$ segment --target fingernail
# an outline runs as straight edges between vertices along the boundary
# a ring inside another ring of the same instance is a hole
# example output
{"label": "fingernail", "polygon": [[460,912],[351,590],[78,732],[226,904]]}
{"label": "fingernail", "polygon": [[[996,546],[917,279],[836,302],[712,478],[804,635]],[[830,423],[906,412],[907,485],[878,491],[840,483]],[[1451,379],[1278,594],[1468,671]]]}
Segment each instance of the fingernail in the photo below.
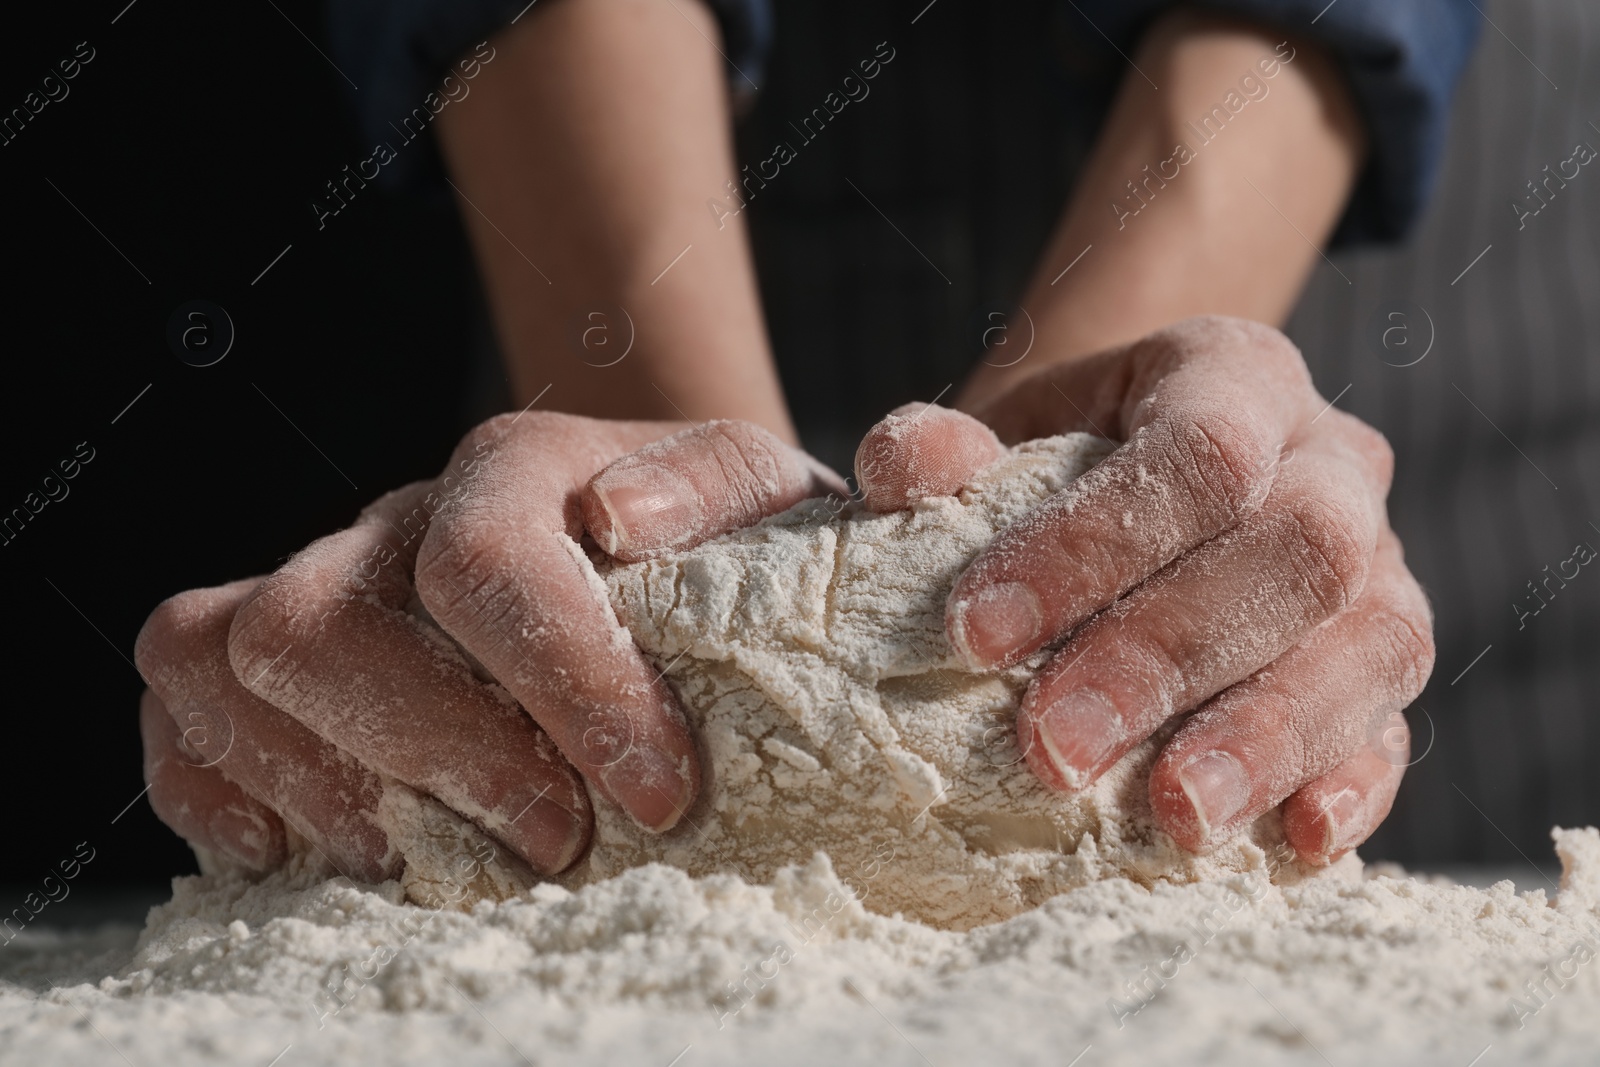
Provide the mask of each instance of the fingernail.
{"label": "fingernail", "polygon": [[1043,623],[1039,602],[1033,591],[1021,583],[1004,582],[984,587],[974,596],[957,602],[952,613],[952,638],[957,649],[970,664],[977,667],[1002,664],[1015,655],[1032,651],[1037,643]]}
{"label": "fingernail", "polygon": [[659,832],[671,829],[686,813],[693,800],[694,781],[683,766],[683,761],[659,750],[636,746],[605,775],[606,782],[633,819],[646,829]]}
{"label": "fingernail", "polygon": [[593,489],[608,519],[606,529],[590,531],[608,555],[627,550],[653,551],[671,548],[685,540],[698,528],[703,515],[701,500],[687,479],[676,472],[654,464],[642,463],[609,471],[594,483]]}
{"label": "fingernail", "polygon": [[589,819],[567,809],[554,800],[543,796],[513,821],[519,837],[528,843],[529,860],[541,874],[552,875],[563,871],[574,862],[588,841],[590,830]]}
{"label": "fingernail", "polygon": [[1049,760],[1071,789],[1080,789],[1089,785],[1128,733],[1121,717],[1107,697],[1097,693],[1083,691],[1071,695],[1048,708],[1037,722],[1040,741]]}
{"label": "fingernail", "polygon": [[208,826],[216,849],[254,870],[264,870],[271,865],[273,846],[271,830],[262,820],[247,813],[230,808],[223,808],[213,813]]}
{"label": "fingernail", "polygon": [[1324,857],[1331,857],[1358,844],[1360,835],[1365,828],[1365,820],[1361,819],[1363,805],[1361,795],[1346,786],[1327,803],[1324,812]]}
{"label": "fingernail", "polygon": [[1226,752],[1214,751],[1191,762],[1178,773],[1179,783],[1194,809],[1202,836],[1208,838],[1214,827],[1223,827],[1248,804],[1251,794],[1250,785],[1242,765],[1234,756]]}

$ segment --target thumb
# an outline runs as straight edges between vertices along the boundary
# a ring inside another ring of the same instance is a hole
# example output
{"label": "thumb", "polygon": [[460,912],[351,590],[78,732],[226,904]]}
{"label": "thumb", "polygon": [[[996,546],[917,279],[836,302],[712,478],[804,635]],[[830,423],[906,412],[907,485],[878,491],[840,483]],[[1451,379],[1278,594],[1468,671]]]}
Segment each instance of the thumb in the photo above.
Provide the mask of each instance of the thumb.
{"label": "thumb", "polygon": [[753,423],[736,420],[716,420],[657,441],[620,458],[591,478],[580,499],[585,526],[605,553],[629,563],[691,546],[785,510],[809,497],[831,492],[849,496],[843,481],[816,460]]}
{"label": "thumb", "polygon": [[856,474],[867,507],[881,514],[899,510],[924,497],[955,494],[976,472],[1002,456],[1006,450],[994,433],[977,419],[952,409],[914,402],[896,409],[870,429],[861,442],[855,457]]}

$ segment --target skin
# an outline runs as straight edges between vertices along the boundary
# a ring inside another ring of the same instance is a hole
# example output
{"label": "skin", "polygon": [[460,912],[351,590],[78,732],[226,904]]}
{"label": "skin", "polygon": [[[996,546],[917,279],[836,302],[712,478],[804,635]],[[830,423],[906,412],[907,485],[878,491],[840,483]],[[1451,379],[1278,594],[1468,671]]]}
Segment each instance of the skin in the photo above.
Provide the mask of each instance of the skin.
{"label": "skin", "polygon": [[[1180,13],[1161,21],[1133,59],[1162,88],[1158,94],[1138,74],[1127,78],[1101,142],[1023,301],[1037,329],[1029,361],[978,368],[954,411],[909,404],[867,433],[857,459],[868,506],[893,511],[922,496],[951,492],[1010,443],[1076,429],[1124,443],[1091,473],[1003,533],[956,582],[946,613],[949,640],[977,669],[1012,663],[1045,646],[1061,648],[1024,698],[1017,728],[1031,768],[1053,788],[1080,790],[1165,722],[1190,712],[1153,767],[1149,791],[1157,821],[1185,847],[1200,852],[1282,802],[1290,844],[1310,863],[1328,863],[1364,840],[1390,810],[1410,741],[1398,711],[1419,694],[1433,666],[1432,615],[1383,512],[1394,460],[1382,436],[1320,397],[1292,343],[1262,322],[1281,322],[1318,254],[1299,234],[1319,243],[1328,237],[1359,167],[1363,145],[1347,92],[1330,66],[1303,44],[1276,73],[1268,96],[1253,102],[1131,220],[1106,209],[1125,179],[1169,155],[1187,117],[1203,113],[1281,40],[1233,23]],[[1094,246],[1073,272],[1059,273],[1087,245]]]}
{"label": "skin", "polygon": [[[150,687],[140,714],[147,748],[151,806],[177,829],[188,827],[196,842],[262,870],[280,858],[287,829],[293,829],[342,874],[365,881],[381,881],[400,872],[399,861],[375,818],[383,787],[378,777],[334,746],[251,694],[235,678],[226,659],[230,618],[257,583],[249,579],[218,588],[185,592],[164,602],[146,622],[135,643],[135,662]],[[180,734],[158,728],[157,710],[164,707]]]}
{"label": "skin", "polygon": [[224,855],[253,870],[266,870],[281,864],[288,855],[284,820],[271,808],[219,773],[206,767],[196,750],[183,744],[184,731],[155,692],[147,689],[141,700],[140,721],[150,802],[158,817],[187,840],[213,853]]}
{"label": "skin", "polygon": [[[579,774],[645,826],[662,831],[676,824],[699,792],[699,759],[676,699],[617,622],[583,555],[584,514],[593,515],[595,540],[613,543],[619,556],[641,558],[706,539],[843,486],[808,457],[750,423],[713,421],[697,427],[530,413],[496,417],[468,434],[439,479],[403,488],[376,501],[352,527],[313,543],[268,578],[180,594],[156,609],[139,635],[135,660],[151,689],[143,715],[152,802],[167,823],[190,840],[261,870],[282,859],[282,846],[259,843],[266,831],[246,818],[205,823],[195,814],[252,796],[327,852],[340,870],[373,882],[398,872],[374,813],[386,777],[396,779],[452,808],[544,873],[559,872],[583,853],[593,817]],[[666,512],[637,504],[640,484],[679,484],[696,504]],[[148,725],[161,706],[182,734]],[[208,742],[195,759],[184,753],[184,738]]]}
{"label": "skin", "polygon": [[[546,403],[568,413],[623,419],[745,418],[793,445],[797,440],[773,365],[743,218],[716,221],[705,205],[735,177],[730,106],[716,20],[702,4],[635,0],[564,0],[537,8],[493,39],[498,56],[477,75],[470,105],[445,109],[437,124],[519,408],[552,383]],[[625,360],[605,367],[626,345],[629,321],[636,333]],[[584,329],[603,322],[607,328],[580,345]]]}
{"label": "skin", "polygon": [[[145,675],[158,695],[172,666],[201,662],[233,700],[245,694],[374,776],[396,778],[452,807],[544,872],[566,867],[587,844],[591,817],[579,775],[649,828],[672,827],[699,792],[699,759],[673,696],[620,629],[581,561],[584,534],[619,558],[635,559],[697,542],[824,492],[846,492],[841,480],[792,447],[794,432],[772,364],[742,219],[716,224],[704,201],[735,175],[729,109],[715,19],[698,3],[567,0],[535,10],[494,39],[495,56],[475,77],[471,106],[448,109],[436,126],[484,283],[518,407],[540,407],[493,420],[470,432],[440,477],[377,501],[352,528],[311,545],[263,583],[183,594],[224,642],[162,629],[171,601],[145,626],[163,650]],[[221,763],[193,774],[168,731],[145,732],[156,809],[180,834],[218,853],[255,856],[243,832],[202,823],[193,813],[217,806],[251,762],[293,758],[274,733],[241,735]],[[466,650],[470,664],[445,653],[419,629],[418,613]],[[611,461],[652,443],[654,447],[586,488]],[[270,866],[279,853],[270,848],[247,866]],[[444,506],[417,509],[430,491]]]}
{"label": "skin", "polygon": [[[695,743],[661,678],[627,639],[585,567],[585,541],[625,561],[683,548],[843,485],[800,451],[773,369],[742,219],[716,220],[704,206],[735,173],[716,21],[697,3],[566,0],[539,8],[497,37],[469,104],[443,112],[437,126],[521,412],[492,419],[467,435],[440,477],[379,499],[350,529],[316,542],[267,579],[182,594],[156,610],[140,636],[138,662],[151,688],[140,711],[153,806],[180,835],[258,870],[280,863],[292,831],[362,878],[393,875],[399,862],[371,816],[385,780],[399,780],[446,803],[542,871],[558,871],[580,854],[591,829],[582,779],[652,829],[675,826],[701,786]],[[1403,707],[1432,667],[1430,619],[1382,514],[1392,461],[1380,437],[1318,398],[1297,352],[1264,322],[1281,322],[1317,254],[1347,195],[1364,150],[1349,96],[1328,63],[1304,45],[1227,129],[1130,221],[1105,205],[1278,43],[1239,24],[1178,12],[1156,22],[1134,59],[1163,89],[1131,75],[1024,300],[1038,331],[1029,356],[1009,367],[980,366],[954,409],[902,408],[868,433],[856,464],[868,505],[887,511],[956,490],[1007,443],[1070,429],[1095,429],[1126,443],[1101,468],[1004,534],[956,585],[947,622],[952,643],[981,668],[1067,642],[1025,700],[1019,724],[1031,767],[1055,787],[1079,787],[1168,717],[1194,711],[1157,761],[1150,787],[1158,820],[1192,850],[1282,802],[1291,842],[1305,858],[1324,863],[1363,840],[1386,814],[1406,758]],[[1096,745],[1083,712],[1094,692],[1115,718],[1112,743]],[[1225,816],[1215,798],[1230,766],[1243,772]]]}
{"label": "skin", "polygon": [[[1040,364],[1080,359],[1196,315],[1225,314],[1270,324],[1284,323],[1340,214],[1365,157],[1364,131],[1340,72],[1314,45],[1232,20],[1180,11],[1156,21],[1131,58],[1161,89],[1131,70],[1125,77],[1097,144],[1021,300],[1037,330],[1029,355],[979,363],[956,404],[972,412],[1038,371]],[[1240,82],[1249,73],[1257,93],[1212,141],[1202,144],[1191,125],[1228,97],[1248,101]],[[1160,172],[1180,141],[1192,148],[1195,157],[1163,186]],[[1277,72],[1266,78],[1261,62]]]}
{"label": "skin", "polygon": [[[945,616],[951,644],[977,669],[1013,663],[1044,646],[1062,647],[1024,696],[1018,739],[1034,772],[1056,789],[1080,790],[1175,715],[1196,711],[1167,743],[1150,775],[1151,803],[1158,820],[1182,845],[1199,852],[1286,800],[1290,843],[1307,860],[1326,863],[1366,837],[1387,812],[1404,766],[1405,733],[1390,718],[1419,694],[1433,663],[1430,611],[1383,516],[1393,459],[1380,436],[1351,416],[1322,407],[1292,346],[1276,331],[1242,319],[1193,319],[1088,360],[1062,362],[984,410],[1001,437],[970,416],[946,409],[892,416],[862,444],[877,466],[897,473],[882,505],[873,473],[861,472],[868,506],[885,511],[895,502],[946,491],[997,457],[1001,442],[1097,426],[1125,444],[1087,475],[1002,533],[956,581]],[[1042,397],[1071,397],[1066,418]],[[920,468],[933,474],[926,487],[903,475]],[[894,449],[917,457],[903,467],[893,462]]]}

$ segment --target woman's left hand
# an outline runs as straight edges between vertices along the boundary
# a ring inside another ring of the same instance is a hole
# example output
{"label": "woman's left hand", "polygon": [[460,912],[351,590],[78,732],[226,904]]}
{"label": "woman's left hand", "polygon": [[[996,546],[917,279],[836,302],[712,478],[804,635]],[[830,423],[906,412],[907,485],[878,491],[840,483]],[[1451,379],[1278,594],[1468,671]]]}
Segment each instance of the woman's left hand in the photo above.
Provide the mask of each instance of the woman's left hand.
{"label": "woman's left hand", "polygon": [[1166,743],[1151,772],[1150,796],[1157,821],[1185,848],[1202,852],[1282,803],[1289,842],[1309,863],[1328,863],[1366,839],[1387,814],[1409,757],[1409,738],[1401,710],[1420,693],[1433,665],[1432,619],[1424,593],[1407,570],[1384,510],[1394,459],[1382,435],[1318,396],[1298,350],[1277,330],[1238,318],[1187,319],[1135,342],[1084,359],[1048,366],[969,416],[936,406],[906,406],[872,428],[857,454],[857,471],[868,506],[883,512],[911,505],[918,497],[953,493],[1009,443],[1078,429],[1124,442],[1101,464],[1000,534],[958,579],[946,608],[950,644],[977,670],[1011,665],[1044,647],[1066,642],[1030,687],[1019,711],[1018,738],[1030,766],[1050,787],[1080,790],[1174,717],[1192,712]]}

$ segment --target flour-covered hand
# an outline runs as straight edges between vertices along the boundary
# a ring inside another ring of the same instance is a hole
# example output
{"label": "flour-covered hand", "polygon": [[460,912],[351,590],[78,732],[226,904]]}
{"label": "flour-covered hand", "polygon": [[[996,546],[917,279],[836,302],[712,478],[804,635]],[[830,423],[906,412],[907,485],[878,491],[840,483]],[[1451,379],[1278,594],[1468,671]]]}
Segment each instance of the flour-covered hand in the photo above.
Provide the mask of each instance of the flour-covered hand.
{"label": "flour-covered hand", "polygon": [[887,511],[921,495],[951,492],[1007,443],[1068,431],[1094,432],[1123,443],[1100,465],[996,538],[956,582],[946,612],[952,646],[976,669],[1009,665],[1046,646],[1062,645],[1023,699],[1017,730],[1031,767],[1053,788],[1081,789],[1173,717],[1194,711],[1167,743],[1152,772],[1149,792],[1158,820],[1184,846],[1198,852],[1283,802],[1289,842],[1310,862],[1329,862],[1365,839],[1387,814],[1405,766],[1408,741],[1400,710],[1419,694],[1433,664],[1431,613],[1384,515],[1394,458],[1382,435],[1319,397],[1297,349],[1276,330],[1243,319],[1187,319],[1132,344],[1044,369],[968,416],[942,409],[893,414],[866,436],[857,460],[867,505]]}
{"label": "flour-covered hand", "polygon": [[389,779],[433,797],[495,837],[540,872],[558,872],[583,853],[593,817],[580,776],[651,830],[674,826],[695,799],[701,778],[694,741],[672,694],[618,622],[586,556],[585,537],[627,560],[697,543],[843,484],[811,459],[753,424],[613,421],[544,413],[492,418],[466,436],[440,478],[404,487],[375,501],[351,527],[312,543],[268,578],[180,594],[157,608],[140,634],[135,657],[149,686],[141,716],[152,805],[173,829],[196,844],[259,870],[281,863],[291,828],[322,851],[341,871],[370,881],[395,875],[400,863],[382,830],[377,804]]}

